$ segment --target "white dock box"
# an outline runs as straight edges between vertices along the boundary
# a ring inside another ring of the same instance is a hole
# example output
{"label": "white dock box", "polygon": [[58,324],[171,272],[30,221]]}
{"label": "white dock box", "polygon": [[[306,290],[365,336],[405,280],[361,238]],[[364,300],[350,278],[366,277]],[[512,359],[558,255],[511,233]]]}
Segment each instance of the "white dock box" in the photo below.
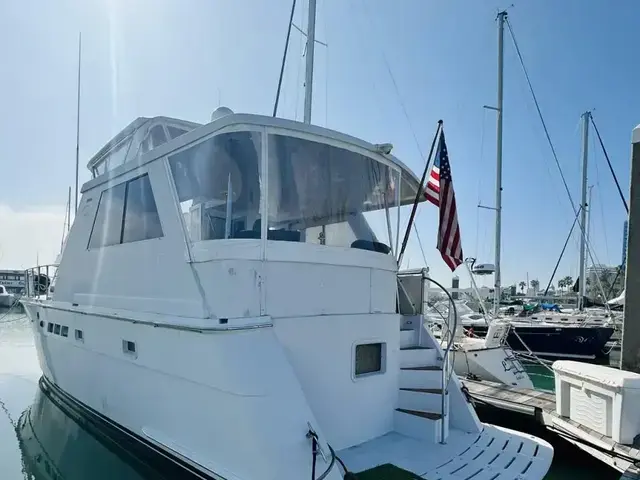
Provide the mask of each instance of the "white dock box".
{"label": "white dock box", "polygon": [[616,442],[629,445],[640,432],[640,374],[598,365],[594,365],[571,361],[556,361],[553,365],[555,376],[556,408],[558,414],[611,438]]}

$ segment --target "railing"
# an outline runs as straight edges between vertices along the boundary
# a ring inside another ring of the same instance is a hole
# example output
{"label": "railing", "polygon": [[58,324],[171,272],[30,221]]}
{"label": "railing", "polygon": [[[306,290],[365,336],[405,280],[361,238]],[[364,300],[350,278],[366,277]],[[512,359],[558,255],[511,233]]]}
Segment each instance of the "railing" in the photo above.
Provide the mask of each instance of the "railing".
{"label": "railing", "polygon": [[[424,316],[424,297],[425,285],[427,281],[432,282],[443,291],[449,300],[450,306],[447,320],[443,321],[441,333],[441,347],[446,340],[446,345],[443,350],[442,366],[441,401],[441,407],[442,415],[440,443],[445,443],[445,422],[448,416],[446,398],[449,383],[454,372],[452,362],[450,357],[450,353],[454,344],[455,333],[457,326],[457,309],[453,297],[446,288],[436,281],[429,277],[427,269],[423,268],[418,270],[410,270],[398,273],[398,277],[407,276],[415,276],[420,275],[420,313]],[[398,283],[403,292],[411,303],[414,313],[417,314],[415,307],[415,303],[411,301],[411,296],[398,278]],[[419,328],[418,339],[420,345],[422,330],[424,326],[421,321]],[[453,319],[453,325],[450,324]]]}
{"label": "railing", "polygon": [[27,298],[33,298],[51,300],[51,295],[54,291],[55,282],[57,277],[58,265],[54,264],[49,264],[47,265],[42,265],[25,270],[25,291],[24,296]]}

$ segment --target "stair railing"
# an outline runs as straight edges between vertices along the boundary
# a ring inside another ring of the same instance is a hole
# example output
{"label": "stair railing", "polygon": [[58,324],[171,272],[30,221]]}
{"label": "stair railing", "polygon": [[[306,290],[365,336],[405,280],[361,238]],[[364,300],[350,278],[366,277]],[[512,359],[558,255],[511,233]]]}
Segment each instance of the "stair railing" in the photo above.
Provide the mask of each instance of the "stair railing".
{"label": "stair railing", "polygon": [[[450,357],[450,353],[454,344],[454,338],[458,320],[457,309],[453,298],[449,291],[442,285],[428,276],[428,270],[424,268],[419,270],[414,270],[399,272],[397,276],[402,276],[421,275],[420,290],[421,301],[419,311],[424,317],[424,298],[425,286],[427,281],[432,282],[443,291],[449,300],[450,306],[447,321],[443,321],[443,326],[441,332],[441,346],[446,339],[446,345],[443,349],[441,385],[441,425],[440,444],[446,444],[445,438],[446,424],[448,420],[448,414],[446,398],[449,383],[454,372],[452,362]],[[410,301],[411,297],[403,285],[401,281],[397,281],[400,287]],[[419,328],[419,341],[424,327],[421,321]],[[416,303],[411,302],[413,306]],[[415,311],[415,307],[411,308]]]}

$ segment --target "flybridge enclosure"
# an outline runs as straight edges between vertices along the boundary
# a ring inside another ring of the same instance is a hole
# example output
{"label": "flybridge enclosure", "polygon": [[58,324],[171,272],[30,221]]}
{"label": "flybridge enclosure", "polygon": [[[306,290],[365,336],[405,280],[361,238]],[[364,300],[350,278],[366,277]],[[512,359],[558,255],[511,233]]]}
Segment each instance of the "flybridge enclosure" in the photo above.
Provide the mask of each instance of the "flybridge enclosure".
{"label": "flybridge enclosure", "polygon": [[[138,118],[118,134],[97,153],[87,165],[94,177],[81,188],[83,193],[110,178],[118,176],[149,162],[174,153],[182,148],[196,144],[204,140],[228,132],[257,131],[267,128],[267,133],[309,140],[360,154],[380,163],[385,164],[400,174],[400,206],[414,203],[420,180],[405,164],[391,154],[387,153],[389,147],[385,144],[381,146],[335,131],[321,127],[285,119],[249,114],[230,114],[217,118],[206,125],[168,117]],[[139,162],[130,162],[148,152],[152,152]],[[106,172],[111,172],[104,180],[97,179]],[[161,137],[156,126],[161,127],[165,137]],[[153,139],[156,131],[159,136],[157,145]],[[425,201],[425,196],[419,195],[419,202]],[[178,136],[177,129],[182,130],[182,134]],[[161,144],[163,148],[157,149]],[[165,138],[165,142],[160,141]],[[117,172],[112,171],[117,168]]]}
{"label": "flybridge enclosure", "polygon": [[135,120],[108,142],[90,161],[87,166],[94,178],[123,164],[131,161],[153,149],[200,126],[200,124],[173,118],[159,116],[151,118],[140,117]]}
{"label": "flybridge enclosure", "polygon": [[[83,194],[133,171],[143,173],[152,169],[150,163],[166,163],[175,197],[183,217],[181,223],[190,242],[241,239],[265,239],[368,250],[386,254],[394,252],[400,236],[400,205],[411,205],[417,197],[424,201],[424,195],[417,195],[419,180],[407,167],[389,153],[389,145],[375,145],[335,131],[294,121],[256,115],[227,113],[216,117],[214,111],[214,120],[166,142],[143,153],[128,153],[129,160],[122,163],[111,162],[103,175],[98,161],[89,165],[99,175],[82,186]],[[137,138],[152,138],[154,128],[168,124],[167,131],[179,122],[172,119],[155,120]],[[121,135],[120,145],[130,139],[133,149],[138,130],[145,129],[134,124]],[[147,192],[156,189],[154,175],[150,175],[150,184],[135,186]],[[154,232],[144,231],[154,239],[160,231],[157,215],[151,224],[157,227]],[[115,190],[103,195],[118,195]]]}

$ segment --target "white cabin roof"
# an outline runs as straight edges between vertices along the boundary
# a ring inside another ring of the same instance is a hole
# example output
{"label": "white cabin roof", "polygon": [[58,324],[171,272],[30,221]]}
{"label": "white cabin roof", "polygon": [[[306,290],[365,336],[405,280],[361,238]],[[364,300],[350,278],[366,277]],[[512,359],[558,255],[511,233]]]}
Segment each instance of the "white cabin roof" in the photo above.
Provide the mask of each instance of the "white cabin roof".
{"label": "white cabin roof", "polygon": [[87,166],[95,177],[126,163],[172,139],[182,135],[202,125],[201,124],[163,116],[150,118],[140,117],[132,122],[115,136],[92,157]]}
{"label": "white cabin roof", "polygon": [[[386,146],[374,144],[340,132],[317,126],[291,120],[254,114],[230,114],[215,119],[209,123],[204,125],[168,117],[138,118],[118,134],[93,157],[87,166],[94,174],[94,178],[83,185],[82,193],[131,170],[188,145],[204,137],[212,135],[219,131],[251,129],[262,127],[288,131],[306,136],[321,142],[365,150],[369,156],[403,171],[403,182],[410,182],[415,193],[419,184],[419,178],[402,162],[391,154],[385,153]],[[141,144],[155,125],[172,126],[185,129],[190,128],[188,132],[177,137],[167,139],[166,143],[155,146],[144,152],[140,151]],[[124,160],[110,165],[101,171],[96,172],[103,160],[112,156],[120,146],[125,144],[129,139],[133,139]],[[144,132],[142,141],[138,132]],[[423,201],[425,197],[421,196],[419,201]],[[408,198],[401,203],[408,203]]]}

